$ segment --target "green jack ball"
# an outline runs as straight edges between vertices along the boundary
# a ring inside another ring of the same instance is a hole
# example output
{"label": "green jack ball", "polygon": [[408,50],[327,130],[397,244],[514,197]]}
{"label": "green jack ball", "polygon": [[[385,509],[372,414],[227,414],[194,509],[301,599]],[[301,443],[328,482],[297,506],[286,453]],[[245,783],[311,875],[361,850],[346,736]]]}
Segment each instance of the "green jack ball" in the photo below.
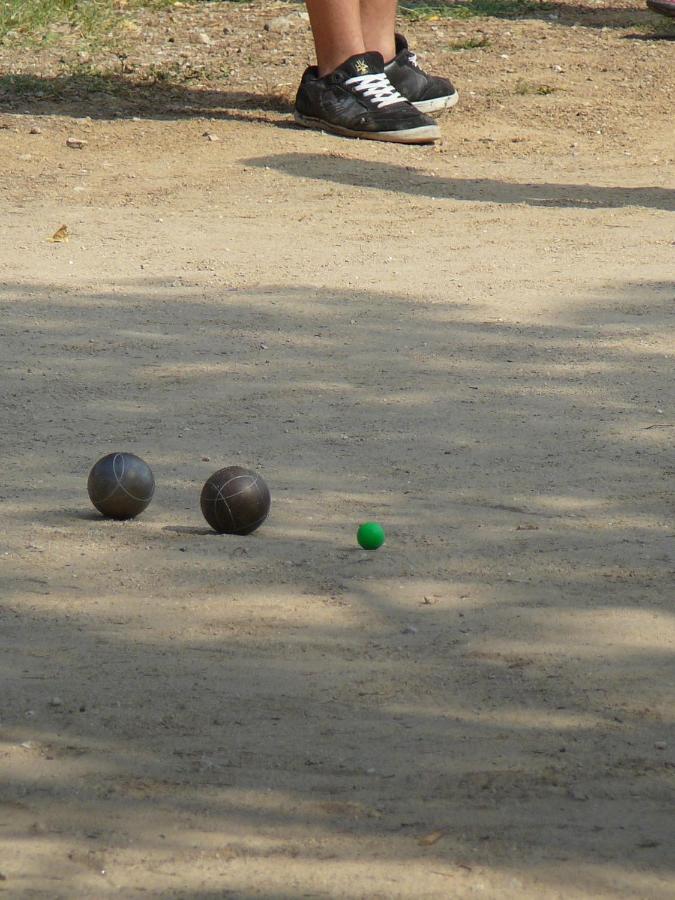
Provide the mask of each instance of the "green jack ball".
{"label": "green jack ball", "polygon": [[362,548],[368,550],[373,550],[377,549],[383,545],[385,541],[385,533],[383,527],[379,524],[375,522],[367,522],[360,525],[357,532],[357,541]]}

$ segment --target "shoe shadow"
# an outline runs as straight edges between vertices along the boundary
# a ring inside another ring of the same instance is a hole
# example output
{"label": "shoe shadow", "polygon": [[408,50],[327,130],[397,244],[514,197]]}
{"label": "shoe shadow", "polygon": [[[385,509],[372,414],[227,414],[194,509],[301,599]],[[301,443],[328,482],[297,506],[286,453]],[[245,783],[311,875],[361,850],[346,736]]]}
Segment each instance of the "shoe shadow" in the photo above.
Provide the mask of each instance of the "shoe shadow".
{"label": "shoe shadow", "polygon": [[531,206],[559,208],[617,208],[633,206],[670,211],[675,211],[675,192],[661,187],[619,187],[582,184],[524,183],[502,181],[488,178],[472,179],[440,177],[399,165],[379,161],[375,162],[316,154],[287,153],[250,158],[244,161],[248,165],[274,169],[286,175],[298,178],[320,180],[350,186],[363,187],[430,198],[483,203],[512,204],[526,204]]}
{"label": "shoe shadow", "polygon": [[59,511],[59,517],[62,518],[76,519],[88,521],[103,521],[107,518],[95,510],[71,509],[67,509]]}
{"label": "shoe shadow", "polygon": [[173,525],[171,526],[163,526],[162,531],[181,535],[207,536],[221,537],[216,532],[209,528],[202,527]]}

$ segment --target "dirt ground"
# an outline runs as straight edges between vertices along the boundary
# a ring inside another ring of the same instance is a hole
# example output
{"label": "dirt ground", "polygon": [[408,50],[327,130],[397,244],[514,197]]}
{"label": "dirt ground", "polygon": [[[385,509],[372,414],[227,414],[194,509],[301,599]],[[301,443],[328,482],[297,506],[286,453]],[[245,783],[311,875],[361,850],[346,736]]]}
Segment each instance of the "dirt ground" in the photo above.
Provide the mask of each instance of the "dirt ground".
{"label": "dirt ground", "polygon": [[[424,65],[452,75],[461,94],[459,107],[443,118],[440,148],[410,148],[345,140],[295,128],[288,113],[299,74],[312,53],[300,6],[211,4],[129,17],[123,53],[81,51],[73,34],[32,53],[0,48],[0,97],[0,339],[3,464],[0,548],[0,892],[9,897],[322,898],[671,898],[675,894],[673,672],[673,322],[675,257],[673,135],[675,45],[641,4],[597,3],[499,18],[402,22]],[[274,496],[269,522],[246,539],[211,535],[199,512],[200,485],[213,470],[234,462],[262,472]],[[133,450],[153,465],[158,489],[147,513],[128,524],[103,520],[88,504],[85,478],[95,459],[112,450]],[[355,543],[356,526],[367,518],[383,522],[389,539],[381,550],[366,554]],[[65,223],[69,241],[48,240]]]}

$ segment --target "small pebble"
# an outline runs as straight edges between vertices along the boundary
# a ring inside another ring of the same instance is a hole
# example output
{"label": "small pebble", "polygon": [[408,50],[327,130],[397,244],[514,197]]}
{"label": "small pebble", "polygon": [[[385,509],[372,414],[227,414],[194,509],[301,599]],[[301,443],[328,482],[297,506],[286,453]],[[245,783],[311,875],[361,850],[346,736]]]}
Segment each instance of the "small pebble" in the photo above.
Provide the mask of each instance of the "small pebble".
{"label": "small pebble", "polygon": [[654,745],[655,749],[661,750],[665,750],[667,747],[667,745],[665,741],[656,741]]}
{"label": "small pebble", "polygon": [[293,16],[277,16],[265,23],[263,27],[266,32],[278,33],[288,31],[293,27],[294,21]]}
{"label": "small pebble", "polygon": [[60,697],[56,696],[49,701],[49,705],[52,707],[59,707],[63,705],[63,701]]}
{"label": "small pebble", "polygon": [[66,146],[71,149],[83,149],[88,144],[87,140],[78,138],[71,137],[66,140]]}
{"label": "small pebble", "polygon": [[415,626],[411,625],[407,625],[402,629],[401,633],[404,634],[417,634],[418,629]]}
{"label": "small pebble", "polygon": [[42,134],[42,130],[38,127],[36,126],[32,126],[29,131],[29,133],[33,135],[37,135]]}

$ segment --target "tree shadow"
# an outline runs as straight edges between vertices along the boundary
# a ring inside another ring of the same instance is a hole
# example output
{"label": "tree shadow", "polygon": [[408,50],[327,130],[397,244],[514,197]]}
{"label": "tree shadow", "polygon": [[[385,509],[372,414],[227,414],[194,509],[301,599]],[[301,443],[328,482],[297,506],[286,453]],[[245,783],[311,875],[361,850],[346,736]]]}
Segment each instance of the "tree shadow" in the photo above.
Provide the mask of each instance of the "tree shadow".
{"label": "tree shadow", "polygon": [[[438,889],[504,895],[514,877],[543,896],[573,883],[592,897],[623,890],[665,900],[671,877],[672,759],[660,744],[672,745],[671,658],[663,637],[671,628],[672,534],[664,488],[669,441],[653,420],[667,399],[670,365],[660,347],[625,341],[639,314],[640,329],[661,335],[669,322],[671,290],[659,283],[611,285],[549,323],[484,321],[481,309],[460,300],[439,304],[383,292],[266,285],[250,290],[185,289],[144,280],[107,291],[60,292],[39,283],[1,285],[4,428],[16,438],[4,454],[1,640],[3,786],[2,836],[13,851],[2,867],[10,891],[29,878],[32,886],[94,896],[103,867],[121,892],[132,893],[140,866],[153,886],[191,896],[250,895],[250,868],[273,861],[269,897],[312,895],[367,862],[375,883],[414,897],[414,880],[437,871]],[[274,497],[272,518],[251,538],[207,540],[198,505],[205,451],[216,465],[240,460],[264,472]],[[63,513],[86,503],[86,472],[111,441],[139,452],[153,465],[158,491],[146,514],[127,525]],[[372,514],[385,521],[390,540],[374,555],[349,546],[356,521]]]}
{"label": "tree shadow", "polygon": [[205,117],[241,121],[259,122],[280,127],[294,127],[292,123],[280,121],[274,114],[291,112],[292,105],[288,98],[276,93],[262,94],[237,90],[196,89],[173,83],[141,81],[125,75],[112,73],[90,74],[84,73],[49,77],[29,74],[0,75],[0,107],[15,109],[32,116],[56,114],[104,120],[132,116],[163,120]]}
{"label": "tree shadow", "polygon": [[437,199],[450,199],[459,201],[504,204],[524,204],[541,207],[590,209],[634,206],[675,211],[675,191],[655,186],[634,188],[597,186],[580,184],[515,183],[484,178],[476,179],[441,177],[387,162],[350,159],[329,155],[305,153],[286,153],[251,158],[245,161],[248,165],[275,169],[283,174],[298,178],[319,180],[351,186],[363,187]]}
{"label": "tree shadow", "polygon": [[[442,18],[446,9],[448,21],[462,21],[469,24],[483,17],[511,20],[542,20],[566,27],[575,26],[604,29],[610,28],[623,29],[633,26],[658,26],[664,19],[645,7],[614,6],[608,3],[595,8],[589,5],[573,3],[539,2],[535,0],[430,0],[409,1],[405,0],[401,5],[407,18],[423,20],[434,12]],[[658,31],[654,37],[658,38],[663,35]]]}

